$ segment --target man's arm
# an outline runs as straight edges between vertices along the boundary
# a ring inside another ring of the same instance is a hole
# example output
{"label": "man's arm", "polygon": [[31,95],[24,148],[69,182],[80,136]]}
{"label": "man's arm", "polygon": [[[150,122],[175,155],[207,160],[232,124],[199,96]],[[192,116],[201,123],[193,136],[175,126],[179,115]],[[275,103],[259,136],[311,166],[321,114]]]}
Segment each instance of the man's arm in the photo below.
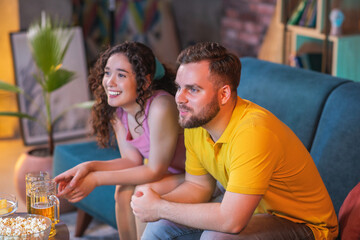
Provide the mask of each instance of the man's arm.
{"label": "man's arm", "polygon": [[263,195],[250,195],[226,192],[221,203],[198,203],[208,201],[210,197],[208,192],[202,189],[207,175],[197,176],[190,175],[192,179],[196,179],[198,185],[192,185],[194,182],[185,183],[173,191],[161,198],[155,192],[148,188],[138,189],[142,192],[142,196],[138,191],[132,198],[131,205],[135,214],[140,220],[148,222],[152,221],[156,221],[160,219],[165,219],[194,228],[204,229],[232,233],[238,233],[244,228],[250,219],[262,196]]}
{"label": "man's arm", "polygon": [[176,188],[170,192],[166,194],[161,196],[162,199],[172,202],[183,203],[195,203],[208,202],[211,198],[212,194],[214,191],[216,186],[216,182],[214,178],[209,174],[197,176],[186,173],[185,176],[185,181],[180,185]]}
{"label": "man's arm", "polygon": [[246,226],[259,202],[262,196],[260,195],[248,195],[229,192],[226,192],[221,203],[211,203],[189,204],[174,203],[164,200],[159,200],[157,208],[159,210],[158,215],[159,219],[166,219],[181,224],[195,228],[211,230],[230,233],[238,233]]}

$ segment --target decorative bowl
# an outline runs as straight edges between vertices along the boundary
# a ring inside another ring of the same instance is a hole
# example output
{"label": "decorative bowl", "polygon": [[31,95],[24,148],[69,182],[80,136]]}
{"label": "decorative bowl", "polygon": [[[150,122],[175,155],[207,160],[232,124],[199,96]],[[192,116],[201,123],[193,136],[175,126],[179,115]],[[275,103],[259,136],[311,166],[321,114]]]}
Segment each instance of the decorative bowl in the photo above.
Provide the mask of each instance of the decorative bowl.
{"label": "decorative bowl", "polygon": [[0,240],[48,240],[50,232],[52,223],[50,219],[44,216],[35,214],[19,213],[15,213],[8,216],[0,217]]}
{"label": "decorative bowl", "polygon": [[0,192],[0,217],[8,216],[16,211],[18,206],[18,202],[15,196],[11,194],[5,193]]}

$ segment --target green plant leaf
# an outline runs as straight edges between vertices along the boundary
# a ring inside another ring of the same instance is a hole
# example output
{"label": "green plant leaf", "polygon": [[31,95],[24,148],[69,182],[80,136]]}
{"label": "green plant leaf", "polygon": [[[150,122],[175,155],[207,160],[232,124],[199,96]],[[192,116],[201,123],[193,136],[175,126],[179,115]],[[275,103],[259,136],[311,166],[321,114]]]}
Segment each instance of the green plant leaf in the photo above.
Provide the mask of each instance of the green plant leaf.
{"label": "green plant leaf", "polygon": [[48,79],[45,84],[46,84],[45,88],[47,92],[52,92],[60,88],[65,85],[69,82],[73,80],[75,76],[75,73],[64,69],[59,69],[56,71],[52,72],[48,75]]}
{"label": "green plant leaf", "polygon": [[13,117],[26,118],[31,120],[35,120],[37,119],[25,113],[19,112],[0,112],[0,116],[8,116]]}
{"label": "green plant leaf", "polygon": [[[44,114],[42,119],[35,119],[44,127],[48,134],[50,149],[54,142],[52,129],[55,121],[51,114],[51,93],[65,85],[74,79],[75,73],[61,68],[63,60],[73,37],[73,32],[68,28],[64,28],[63,24],[58,22],[58,23],[53,24],[49,17],[43,11],[41,14],[41,21],[32,23],[27,33],[27,38],[29,43],[32,56],[37,68],[37,72],[33,74],[37,82],[42,87],[42,95],[45,105],[45,109],[38,108]],[[20,113],[16,116],[31,117],[27,115],[21,115]],[[17,115],[13,113],[13,117]]]}
{"label": "green plant leaf", "polygon": [[51,28],[51,26],[47,27],[40,27],[36,26],[29,30],[28,38],[30,43],[32,54],[35,62],[38,67],[45,75],[49,75],[50,71],[60,64],[60,44],[56,36],[55,32]]}
{"label": "green plant leaf", "polygon": [[63,24],[57,23],[53,26],[49,17],[45,17],[41,23],[36,23],[30,26],[27,37],[30,43],[30,47],[32,52],[32,55],[39,69],[43,72],[46,77],[50,72],[56,70],[62,62],[65,54],[72,39],[73,35],[69,30],[63,27]]}
{"label": "green plant leaf", "polygon": [[37,82],[38,83],[40,84],[43,89],[45,88],[45,84],[44,79],[40,76],[36,74],[32,74],[32,75]]}
{"label": "green plant leaf", "polygon": [[20,88],[16,86],[0,80],[0,90],[11,91],[9,92],[20,93],[24,91]]}
{"label": "green plant leaf", "polygon": [[63,35],[64,40],[64,42],[66,38],[68,38],[66,43],[64,47],[60,57],[60,61],[63,62],[63,59],[66,53],[71,42],[73,38],[74,33],[71,33],[71,35],[67,36],[67,33],[62,33],[62,31],[61,29],[59,34],[62,35]]}

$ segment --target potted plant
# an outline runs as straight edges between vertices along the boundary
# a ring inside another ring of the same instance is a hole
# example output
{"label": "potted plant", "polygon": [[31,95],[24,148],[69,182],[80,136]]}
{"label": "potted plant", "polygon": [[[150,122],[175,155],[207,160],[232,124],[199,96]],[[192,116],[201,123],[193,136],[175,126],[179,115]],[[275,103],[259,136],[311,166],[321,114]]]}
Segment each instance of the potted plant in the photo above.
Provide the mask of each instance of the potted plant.
{"label": "potted plant", "polygon": [[[49,17],[42,13],[41,21],[31,24],[27,32],[27,38],[33,59],[35,63],[37,71],[33,75],[36,80],[36,83],[40,85],[42,90],[42,96],[44,103],[43,107],[39,106],[41,113],[40,117],[32,116],[25,112],[0,112],[0,116],[11,116],[21,118],[26,118],[33,121],[37,121],[45,129],[48,136],[47,147],[37,151],[33,150],[25,155],[20,157],[15,168],[15,184],[21,196],[25,193],[24,178],[26,172],[33,171],[35,166],[41,170],[52,171],[52,157],[54,150],[54,127],[59,119],[71,109],[76,108],[89,108],[93,105],[91,101],[76,104],[69,107],[56,116],[52,116],[52,108],[57,106],[51,106],[51,97],[52,93],[72,81],[75,77],[75,73],[71,71],[67,70],[62,67],[63,60],[73,36],[70,31],[64,27],[59,23],[54,24]],[[18,94],[23,94],[29,101],[33,100],[19,87],[0,80],[0,90],[9,91]],[[28,163],[29,166],[22,167],[29,156],[33,160],[33,153],[40,153],[41,157],[32,163]]]}

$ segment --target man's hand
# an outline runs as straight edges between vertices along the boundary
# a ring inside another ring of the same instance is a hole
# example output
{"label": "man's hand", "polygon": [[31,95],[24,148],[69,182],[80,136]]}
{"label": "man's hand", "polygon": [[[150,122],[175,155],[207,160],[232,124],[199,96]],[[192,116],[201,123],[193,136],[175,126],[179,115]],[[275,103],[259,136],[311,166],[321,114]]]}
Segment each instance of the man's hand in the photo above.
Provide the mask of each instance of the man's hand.
{"label": "man's hand", "polygon": [[158,213],[158,207],[162,200],[159,195],[150,188],[143,186],[145,187],[138,188],[132,197],[131,202],[131,206],[133,210],[134,215],[142,221],[145,222],[151,222],[156,221],[160,219],[160,217]]}

